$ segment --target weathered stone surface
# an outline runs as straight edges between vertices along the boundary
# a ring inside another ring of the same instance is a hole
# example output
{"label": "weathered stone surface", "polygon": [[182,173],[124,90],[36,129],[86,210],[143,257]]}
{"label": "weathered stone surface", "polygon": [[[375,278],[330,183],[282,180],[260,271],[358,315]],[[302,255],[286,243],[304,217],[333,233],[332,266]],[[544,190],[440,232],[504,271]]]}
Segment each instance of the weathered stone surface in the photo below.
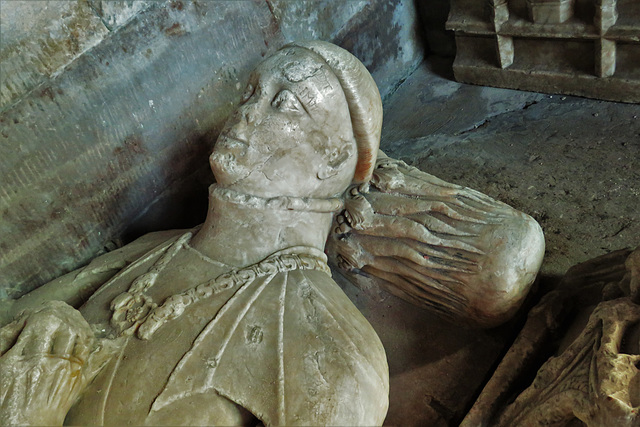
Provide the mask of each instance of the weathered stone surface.
{"label": "weathered stone surface", "polygon": [[[111,241],[117,241],[126,232],[138,227],[134,221],[156,200],[155,212],[163,212],[163,202],[182,207],[161,215],[174,215],[185,209],[190,210],[186,197],[172,197],[182,185],[187,189],[183,194],[203,193],[210,176],[206,174],[206,162],[199,162],[211,148],[210,134],[215,132],[238,99],[241,88],[237,81],[266,52],[265,39],[281,44],[278,34],[272,32],[273,17],[266,6],[260,7],[253,3],[186,3],[181,10],[168,6],[148,9],[106,40],[79,57],[54,79],[30,93],[0,115],[3,185],[2,189],[1,266],[4,295],[15,296],[90,259]],[[143,227],[153,227],[154,220],[146,220]]]}
{"label": "weathered stone surface", "polygon": [[534,23],[547,24],[556,24],[563,23],[574,15],[575,0],[527,0],[527,4],[530,18]]}
{"label": "weathered stone surface", "polygon": [[[158,1],[138,0],[87,0],[90,6],[101,19],[105,26],[112,31],[125,24],[130,20],[138,13],[154,5],[162,3]],[[181,1],[169,0],[173,8],[181,9],[184,5]]]}
{"label": "weathered stone surface", "polygon": [[298,40],[333,39],[345,26],[349,25],[349,21],[366,7],[370,2],[362,0],[343,2],[340,7],[336,7],[336,2],[329,0],[307,1],[268,0],[267,3],[277,22],[284,38],[291,41]]}
{"label": "weathered stone surface", "polygon": [[[635,103],[640,102],[640,70],[638,66],[640,55],[640,9],[635,1],[623,1],[618,2],[582,0],[567,1],[527,0],[508,2],[509,18],[496,28],[492,14],[483,7],[483,3],[470,0],[453,0],[447,27],[456,32],[457,51],[454,71],[456,79],[462,82],[550,93],[562,93],[616,101]],[[511,51],[512,61],[505,60],[506,53]],[[513,39],[511,46],[504,43],[505,38]],[[525,5],[529,5],[531,20]]]}
{"label": "weathered stone surface", "polygon": [[54,1],[45,0],[27,1],[17,1],[1,0],[0,5],[0,61],[2,66],[0,76],[0,112],[26,94],[60,72],[66,66],[86,51],[100,42],[109,33],[107,29],[86,2]]}
{"label": "weathered stone surface", "polygon": [[411,74],[422,60],[425,47],[420,36],[421,30],[415,3],[409,0],[390,0],[392,1],[371,2],[355,15],[348,25],[342,27],[335,36],[332,41],[350,51],[364,63],[372,74],[379,88],[382,97],[384,101],[394,92],[398,85]]}

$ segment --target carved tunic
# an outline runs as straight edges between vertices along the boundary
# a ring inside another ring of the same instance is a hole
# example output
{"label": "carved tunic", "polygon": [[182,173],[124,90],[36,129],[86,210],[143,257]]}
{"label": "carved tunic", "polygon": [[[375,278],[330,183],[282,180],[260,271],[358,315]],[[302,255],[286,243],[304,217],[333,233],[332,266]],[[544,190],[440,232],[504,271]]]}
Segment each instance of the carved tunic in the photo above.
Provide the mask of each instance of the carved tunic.
{"label": "carved tunic", "polygon": [[117,311],[110,320],[129,319],[128,328],[121,328],[122,351],[100,374],[68,416],[67,423],[118,424],[213,424],[221,422],[217,414],[207,414],[207,408],[217,408],[210,402],[221,397],[244,407],[267,425],[326,424],[355,425],[381,425],[388,405],[388,370],[384,350],[374,330],[331,278],[324,254],[311,248],[298,247],[276,253],[258,264],[234,271],[196,252],[183,237],[183,245],[169,241],[124,271],[101,289],[82,310],[87,318],[102,307],[101,315],[88,320],[104,324],[111,313],[104,308],[135,289],[135,279],[155,271],[155,282],[144,291],[149,300],[181,302],[182,314],[165,316],[145,341],[138,336],[146,320],[159,318],[158,312],[169,312],[166,302],[153,312],[154,305],[137,311],[144,317],[142,322]]}

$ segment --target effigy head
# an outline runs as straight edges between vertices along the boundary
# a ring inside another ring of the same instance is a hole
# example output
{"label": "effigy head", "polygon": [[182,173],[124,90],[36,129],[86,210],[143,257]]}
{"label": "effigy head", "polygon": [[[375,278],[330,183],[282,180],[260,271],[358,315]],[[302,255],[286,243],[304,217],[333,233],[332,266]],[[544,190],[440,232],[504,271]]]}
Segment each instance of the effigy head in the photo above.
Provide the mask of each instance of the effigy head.
{"label": "effigy head", "polygon": [[266,197],[288,196],[325,198],[340,194],[351,184],[367,182],[371,176],[379,143],[382,118],[382,107],[379,93],[374,81],[362,63],[345,50],[326,42],[312,41],[287,45],[261,63],[251,74],[241,105],[229,118],[217,141],[210,159],[213,172],[219,185],[245,193]]}

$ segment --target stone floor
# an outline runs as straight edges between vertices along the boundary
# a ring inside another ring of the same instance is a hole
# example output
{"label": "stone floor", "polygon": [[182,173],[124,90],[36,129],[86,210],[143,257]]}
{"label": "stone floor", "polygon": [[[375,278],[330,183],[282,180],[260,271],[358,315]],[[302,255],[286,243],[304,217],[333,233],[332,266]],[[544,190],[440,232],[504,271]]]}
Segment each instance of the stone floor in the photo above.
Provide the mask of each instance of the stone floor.
{"label": "stone floor", "polygon": [[[552,287],[570,266],[616,249],[640,245],[640,106],[600,101],[560,95],[548,95],[459,84],[452,80],[451,59],[432,57],[414,72],[386,102],[382,147],[388,154],[448,181],[474,188],[530,214],[539,221],[545,231],[547,250],[536,292],[532,295],[529,305],[540,295],[540,290]],[[386,293],[366,294],[345,283],[344,288],[377,330],[387,350],[391,377],[390,408],[386,423],[390,425],[458,425],[523,320],[522,314],[509,324],[489,331],[470,331],[449,324]]]}
{"label": "stone floor", "polygon": [[550,95],[460,84],[452,80],[450,59],[434,59],[418,68],[386,102],[382,147],[388,154],[448,181],[476,189],[528,213],[540,222],[546,234],[547,252],[541,274],[559,276],[574,264],[620,248],[640,245],[640,106],[559,95]]}

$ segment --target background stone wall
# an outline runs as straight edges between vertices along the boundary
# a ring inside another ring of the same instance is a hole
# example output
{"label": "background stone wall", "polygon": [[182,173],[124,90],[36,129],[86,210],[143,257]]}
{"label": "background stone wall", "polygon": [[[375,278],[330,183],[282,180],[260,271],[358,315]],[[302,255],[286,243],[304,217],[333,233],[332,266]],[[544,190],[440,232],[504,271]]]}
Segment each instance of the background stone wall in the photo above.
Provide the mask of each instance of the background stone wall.
{"label": "background stone wall", "polygon": [[249,71],[264,57],[291,40],[319,39],[337,42],[360,58],[370,69],[385,99],[421,63],[425,51],[415,3],[411,0],[335,1],[209,1],[199,0],[153,1],[21,1],[1,0],[0,11],[0,298],[15,298],[56,277],[81,266],[100,253],[119,246],[148,231],[191,226],[203,220],[206,210],[207,188],[213,179],[206,160],[221,126],[238,101]]}

